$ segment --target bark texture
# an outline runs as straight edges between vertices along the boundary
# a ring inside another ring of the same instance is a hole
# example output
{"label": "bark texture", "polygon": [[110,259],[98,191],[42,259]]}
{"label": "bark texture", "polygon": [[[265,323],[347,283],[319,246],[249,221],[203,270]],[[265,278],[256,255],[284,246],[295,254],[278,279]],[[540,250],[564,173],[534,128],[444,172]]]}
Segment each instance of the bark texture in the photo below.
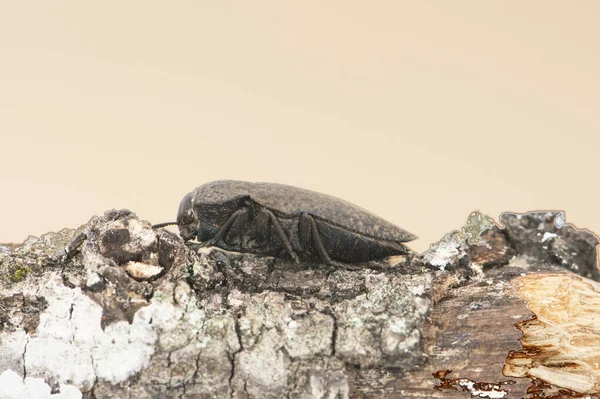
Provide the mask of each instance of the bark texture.
{"label": "bark texture", "polygon": [[108,212],[76,230],[65,230],[26,240],[22,245],[0,245],[0,398],[471,398],[593,397],[600,389],[598,370],[600,344],[600,298],[593,280],[599,279],[596,256],[597,236],[567,224],[559,211],[501,215],[502,227],[477,212],[472,214],[464,228],[447,234],[426,252],[393,259],[357,271],[333,270],[322,265],[292,264],[267,257],[186,246],[179,236],[163,229],[155,230],[128,210]]}

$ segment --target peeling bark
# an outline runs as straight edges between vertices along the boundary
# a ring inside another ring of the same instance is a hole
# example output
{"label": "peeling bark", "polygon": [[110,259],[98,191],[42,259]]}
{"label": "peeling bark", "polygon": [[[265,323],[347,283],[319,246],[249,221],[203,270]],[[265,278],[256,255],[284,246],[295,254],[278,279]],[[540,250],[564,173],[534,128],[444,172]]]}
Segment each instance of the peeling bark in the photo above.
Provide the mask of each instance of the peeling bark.
{"label": "peeling bark", "polygon": [[[487,397],[496,398],[593,397],[600,388],[596,357],[585,351],[599,342],[600,295],[590,279],[599,280],[596,259],[597,236],[558,221],[565,216],[557,212],[501,215],[503,227],[474,212],[463,229],[449,233],[424,253],[395,258],[354,271],[333,269],[319,265],[295,264],[273,258],[229,252],[214,248],[196,250],[167,230],[155,230],[127,210],[110,211],[76,230],[65,230],[26,240],[22,245],[0,246],[0,397],[57,398],[449,398]],[[547,340],[551,325],[555,330],[552,340]],[[556,329],[559,320],[569,327]]]}

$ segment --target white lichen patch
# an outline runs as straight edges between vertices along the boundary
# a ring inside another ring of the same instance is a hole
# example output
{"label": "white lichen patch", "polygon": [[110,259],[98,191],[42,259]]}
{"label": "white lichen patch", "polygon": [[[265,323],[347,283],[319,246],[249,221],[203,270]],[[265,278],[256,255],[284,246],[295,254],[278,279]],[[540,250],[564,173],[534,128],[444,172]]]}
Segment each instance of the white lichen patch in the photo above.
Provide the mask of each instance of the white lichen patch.
{"label": "white lichen patch", "polygon": [[159,266],[151,265],[139,262],[131,261],[124,266],[125,271],[132,277],[139,280],[147,280],[160,274],[163,270],[163,268]]}
{"label": "white lichen patch", "polygon": [[545,232],[541,240],[542,243],[550,239],[558,237],[558,235],[554,233],[549,232]]}
{"label": "white lichen patch", "polygon": [[464,378],[466,379],[459,379],[456,384],[460,386],[465,390],[469,392],[472,396],[477,398],[498,399],[502,399],[506,397],[508,393],[507,391],[502,389],[499,384],[485,384],[485,390],[478,386],[478,384],[471,380]]}
{"label": "white lichen patch", "polygon": [[565,216],[564,212],[560,212],[555,218],[554,223],[557,228],[559,228],[563,227],[566,223]]}
{"label": "white lichen patch", "polygon": [[317,367],[315,367],[315,372],[311,373],[309,380],[309,386],[310,398],[325,398],[329,399],[340,398],[350,398],[350,390],[347,377],[343,369],[343,362],[341,365],[340,369],[325,378],[321,370]]}
{"label": "white lichen patch", "polygon": [[334,326],[334,322],[332,317],[321,313],[314,313],[309,317],[305,317],[294,320],[287,315],[284,316],[285,326],[285,348],[290,357],[307,359],[319,355],[331,355],[331,343]]}
{"label": "white lichen patch", "polygon": [[130,219],[127,225],[132,235],[137,241],[132,241],[132,246],[136,246],[139,245],[144,248],[147,248],[154,244],[156,240],[156,235],[155,231],[150,228],[151,227],[148,222],[132,219]]}
{"label": "white lichen patch", "polygon": [[22,329],[11,333],[3,332],[0,333],[0,372],[7,370],[23,370],[23,354],[25,351],[29,338],[29,337]]}
{"label": "white lichen patch", "polygon": [[[0,373],[24,358],[27,376],[43,378],[47,381],[72,385],[83,390],[90,390],[96,379],[108,381],[114,384],[121,382],[134,375],[147,366],[154,352],[157,339],[170,336],[159,332],[171,330],[179,323],[184,313],[182,309],[171,304],[169,298],[161,298],[160,291],[156,293],[151,304],[140,309],[135,315],[131,324],[126,321],[118,321],[101,329],[102,308],[77,288],[72,289],[64,286],[58,274],[53,274],[39,290],[38,295],[44,296],[48,302],[48,307],[41,313],[39,326],[31,336],[21,331],[2,334],[2,357],[6,361],[0,361]],[[185,334],[193,334],[189,329]]]}
{"label": "white lichen patch", "polygon": [[285,336],[280,332],[284,327],[284,321],[277,312],[286,306],[281,294],[270,293],[261,296],[261,300],[252,300],[246,310],[246,314],[238,320],[238,326],[242,351],[236,355],[236,374],[233,382],[233,386],[242,386],[253,397],[261,397],[260,392],[264,392],[265,388],[269,387],[269,390],[282,395],[286,385],[289,360],[282,350],[285,343]]}
{"label": "white lichen patch", "polygon": [[[400,367],[406,362],[411,361],[410,356],[418,356],[418,349],[420,341],[420,334],[417,325],[421,312],[426,310],[416,303],[413,295],[405,285],[396,280],[382,274],[373,274],[366,277],[367,294],[360,295],[351,300],[338,304],[334,308],[337,318],[337,334],[335,343],[336,355],[347,362],[365,367],[382,366]],[[399,291],[406,294],[398,295]]]}
{"label": "white lichen patch", "polygon": [[27,377],[24,379],[17,373],[11,370],[6,370],[0,374],[0,399],[78,399],[82,398],[82,393],[77,387],[67,384],[59,384],[59,393],[52,394],[52,388],[45,382],[43,378],[37,378]]}
{"label": "white lichen patch", "polygon": [[66,288],[58,278],[53,278],[43,287],[44,295],[48,300],[49,306],[40,316],[40,324],[35,335],[30,337],[25,356],[25,366],[29,375],[48,377],[59,382],[68,382],[85,389],[90,389],[97,377],[116,383],[124,380],[138,372],[148,361],[153,352],[156,338],[155,328],[142,318],[136,317],[131,325],[124,320],[110,325],[103,331],[100,324],[103,309],[78,289]]}
{"label": "white lichen patch", "polygon": [[[243,396],[267,398],[292,397],[339,397],[347,397],[348,385],[343,362],[332,358],[335,321],[332,315],[313,308],[307,303],[301,300],[286,300],[282,293],[261,293],[252,298],[235,290],[229,294],[228,302],[244,313],[237,321],[240,346],[234,357],[235,373],[232,379],[233,397],[237,397],[236,392],[243,392]],[[289,392],[301,387],[304,394],[309,387],[311,392],[319,393],[311,396],[295,396]]]}
{"label": "white lichen patch", "polygon": [[551,274],[541,275],[531,274],[516,278],[513,282],[517,295],[527,301],[527,307],[536,315],[535,319],[523,321],[517,325],[523,332],[522,344],[524,349],[510,354],[506,361],[503,372],[506,376],[521,377],[534,377],[559,387],[566,388],[579,393],[600,393],[600,387],[600,304],[600,286],[595,282],[571,274]]}
{"label": "white lichen patch", "polygon": [[268,329],[262,334],[261,339],[257,341],[252,350],[243,351],[238,356],[239,373],[252,381],[250,393],[254,393],[255,397],[260,397],[260,392],[267,388],[272,391],[283,390],[286,384],[287,365],[289,362],[280,348],[281,337],[275,329]]}
{"label": "white lichen patch", "polygon": [[455,231],[450,233],[445,234],[443,238],[438,243],[432,244],[430,248],[422,254],[423,260],[425,263],[438,268],[443,271],[447,267],[454,265],[463,257],[467,255],[465,251],[465,244],[466,236],[461,232]]}
{"label": "white lichen patch", "polygon": [[86,287],[91,288],[92,288],[96,287],[102,283],[102,280],[100,276],[95,272],[88,269],[87,270]]}

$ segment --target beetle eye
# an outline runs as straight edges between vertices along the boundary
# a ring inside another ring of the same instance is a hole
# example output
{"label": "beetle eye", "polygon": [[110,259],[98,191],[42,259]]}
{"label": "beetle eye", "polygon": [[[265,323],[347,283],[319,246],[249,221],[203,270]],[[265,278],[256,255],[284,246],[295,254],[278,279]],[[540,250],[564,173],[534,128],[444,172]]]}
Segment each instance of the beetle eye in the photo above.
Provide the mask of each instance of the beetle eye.
{"label": "beetle eye", "polygon": [[177,220],[178,224],[182,224],[186,225],[190,224],[194,222],[194,212],[192,204],[192,199],[189,193],[182,201],[179,208]]}
{"label": "beetle eye", "polygon": [[191,209],[187,211],[182,213],[180,216],[181,216],[180,222],[184,224],[188,224],[192,223],[194,219],[192,210]]}

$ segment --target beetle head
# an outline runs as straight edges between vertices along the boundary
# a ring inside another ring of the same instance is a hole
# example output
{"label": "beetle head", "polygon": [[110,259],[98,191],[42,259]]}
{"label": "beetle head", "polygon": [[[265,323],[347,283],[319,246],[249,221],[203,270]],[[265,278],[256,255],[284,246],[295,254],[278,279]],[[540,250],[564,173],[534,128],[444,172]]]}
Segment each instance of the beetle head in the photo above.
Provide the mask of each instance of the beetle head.
{"label": "beetle head", "polygon": [[180,204],[177,216],[177,222],[180,232],[180,236],[186,241],[191,239],[197,234],[198,226],[198,217],[194,209],[193,205],[194,197],[193,192],[186,195],[182,200]]}

